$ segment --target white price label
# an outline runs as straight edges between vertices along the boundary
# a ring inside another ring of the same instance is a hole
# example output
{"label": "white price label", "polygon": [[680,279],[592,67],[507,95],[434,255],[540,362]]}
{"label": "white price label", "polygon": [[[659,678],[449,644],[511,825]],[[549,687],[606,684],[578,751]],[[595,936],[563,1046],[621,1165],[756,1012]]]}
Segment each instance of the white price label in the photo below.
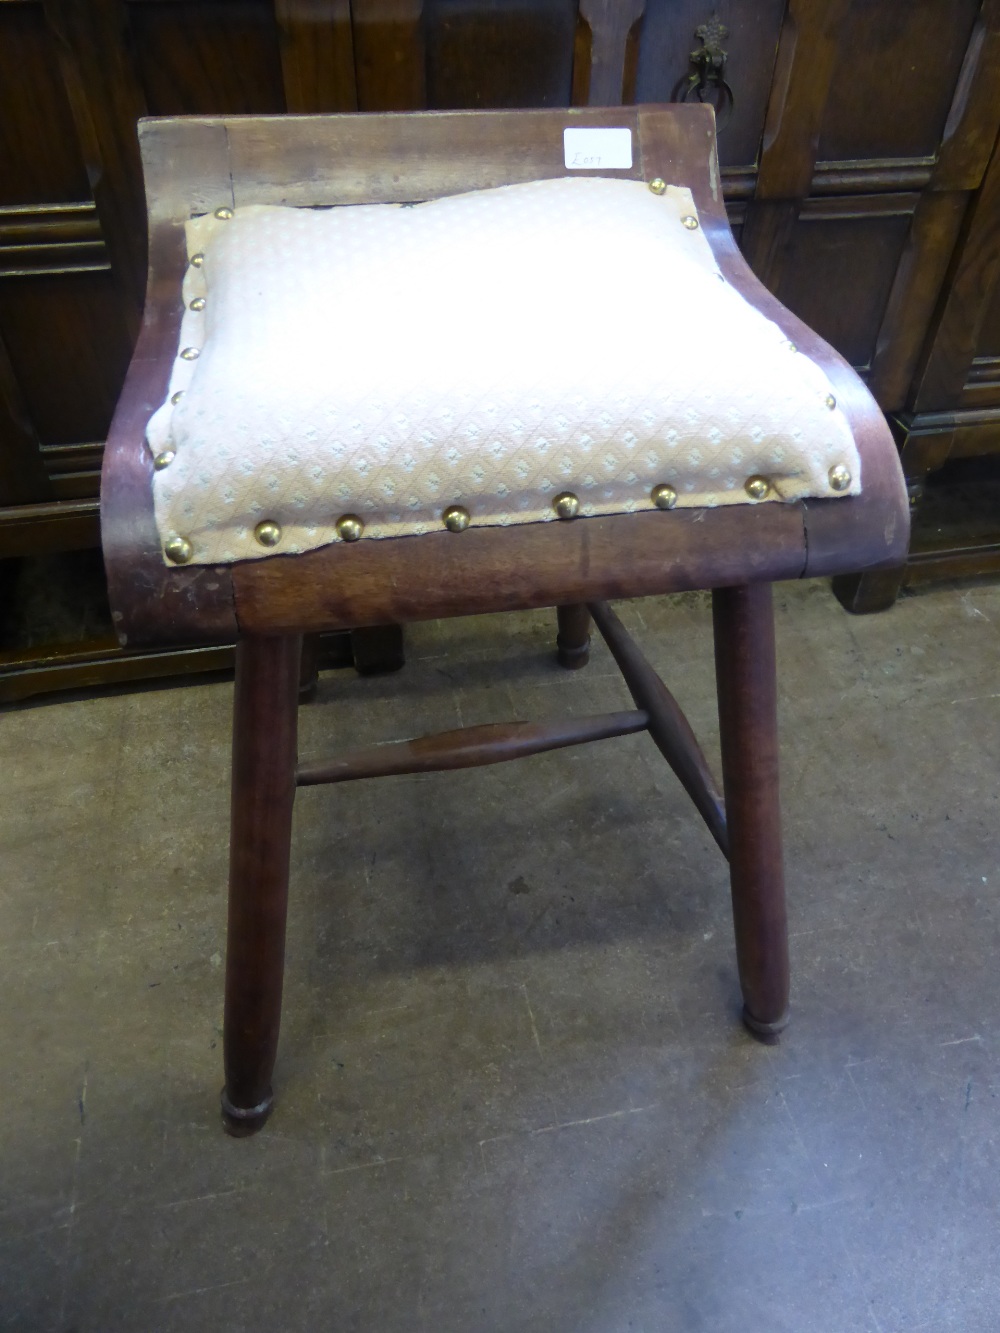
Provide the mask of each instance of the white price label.
{"label": "white price label", "polygon": [[632,146],[632,131],[628,128],[590,128],[564,128],[564,161],[567,169],[595,170],[615,170],[630,169],[633,163]]}

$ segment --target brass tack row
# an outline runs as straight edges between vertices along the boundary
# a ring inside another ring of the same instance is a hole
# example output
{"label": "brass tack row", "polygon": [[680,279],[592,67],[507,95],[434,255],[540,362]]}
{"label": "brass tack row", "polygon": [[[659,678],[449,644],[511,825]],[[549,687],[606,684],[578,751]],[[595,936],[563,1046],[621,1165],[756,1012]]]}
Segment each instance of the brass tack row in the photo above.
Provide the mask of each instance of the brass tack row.
{"label": "brass tack row", "polygon": [[[342,541],[351,542],[359,540],[364,531],[364,522],[355,514],[346,514],[337,519],[334,528]],[[468,509],[454,504],[442,513],[442,522],[447,530],[458,533],[470,528],[471,518]],[[193,547],[184,537],[174,536],[164,544],[164,554],[175,564],[186,564],[192,559]],[[272,548],[278,545],[282,537],[281,525],[272,520],[264,520],[254,528],[254,538],[263,547]],[[552,508],[560,519],[571,520],[580,513],[580,500],[572,492],[563,492],[554,499]],[[677,506],[678,496],[674,488],[665,483],[655,486],[650,493],[651,502],[660,510],[671,510]],[[746,481],[744,488],[751,500],[762,501],[770,494],[772,485],[768,478],[755,474]],[[846,465],[838,464],[829,469],[828,478],[831,489],[838,492],[846,491],[851,486],[852,476]],[[174,449],[167,449],[154,458],[154,468],[159,471],[169,466],[176,456]]]}

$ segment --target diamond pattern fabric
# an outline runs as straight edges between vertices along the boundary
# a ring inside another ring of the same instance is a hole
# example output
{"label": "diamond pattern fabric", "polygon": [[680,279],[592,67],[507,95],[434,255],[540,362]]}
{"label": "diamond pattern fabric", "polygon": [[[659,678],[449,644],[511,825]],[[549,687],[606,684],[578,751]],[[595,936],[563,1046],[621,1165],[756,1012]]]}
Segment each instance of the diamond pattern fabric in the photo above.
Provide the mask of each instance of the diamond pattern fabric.
{"label": "diamond pattern fabric", "polygon": [[227,218],[208,214],[188,223],[183,322],[167,400],[148,422],[147,443],[157,460],[153,485],[157,524],[163,547],[182,539],[191,563],[215,563],[306,551],[341,539],[336,522],[347,514],[361,520],[362,540],[414,536],[442,529],[444,511],[460,505],[474,526],[559,521],[552,502],[567,491],[579,500],[579,517],[652,509],[654,488],[671,487],[681,508],[857,494],[861,468],[851,431],[823,372],[727,283],[718,270],[688,189],[671,186],[657,196],[642,181],[562,177],[408,205],[358,205],[319,209],[248,205]]}

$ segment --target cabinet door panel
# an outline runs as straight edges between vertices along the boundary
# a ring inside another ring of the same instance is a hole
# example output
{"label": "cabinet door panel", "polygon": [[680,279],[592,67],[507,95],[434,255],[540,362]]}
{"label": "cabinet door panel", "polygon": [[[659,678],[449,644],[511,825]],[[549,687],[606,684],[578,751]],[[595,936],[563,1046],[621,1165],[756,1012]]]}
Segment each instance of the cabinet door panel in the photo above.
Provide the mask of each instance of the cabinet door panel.
{"label": "cabinet door panel", "polygon": [[277,24],[273,5],[262,0],[147,0],[127,6],[138,71],[151,115],[281,113],[285,108]]}
{"label": "cabinet door panel", "polygon": [[819,141],[820,160],[878,159],[934,156],[941,141],[965,54],[980,6],[976,0],[854,0],[840,31],[839,52]]}
{"label": "cabinet door panel", "polygon": [[[848,207],[842,213],[830,206],[833,201],[813,201],[804,207],[784,258],[777,296],[842,353],[853,365],[862,370],[869,368],[893,281],[906,242],[913,204],[899,205],[901,212],[888,215],[875,211],[869,216],[859,215],[865,199],[843,200]],[[888,207],[883,199],[873,202],[873,209]]]}
{"label": "cabinet door panel", "polygon": [[424,9],[427,68],[427,105],[433,109],[508,108],[568,105],[571,97],[574,34],[576,26],[576,0],[454,0],[429,0]]}
{"label": "cabinet door panel", "polygon": [[12,278],[0,283],[0,335],[7,346],[10,362],[35,431],[42,444],[66,444],[104,440],[132,348],[122,314],[120,294],[109,272],[81,273]]}
{"label": "cabinet door panel", "polygon": [[0,3],[0,86],[3,98],[0,128],[0,206],[71,202],[90,198],[91,194],[56,56],[41,5],[15,2]]}

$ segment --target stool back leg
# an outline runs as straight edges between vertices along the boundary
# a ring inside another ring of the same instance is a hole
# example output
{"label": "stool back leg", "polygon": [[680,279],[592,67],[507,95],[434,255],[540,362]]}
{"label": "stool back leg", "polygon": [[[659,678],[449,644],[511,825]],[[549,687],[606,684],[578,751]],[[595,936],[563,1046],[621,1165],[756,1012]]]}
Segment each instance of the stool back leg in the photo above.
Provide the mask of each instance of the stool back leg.
{"label": "stool back leg", "polygon": [[301,704],[311,702],[315,699],[318,689],[318,679],[320,648],[320,637],[318,633],[302,635],[302,644],[300,656],[299,686],[298,697]]}
{"label": "stool back leg", "polygon": [[557,607],[558,634],[557,639],[557,655],[559,664],[570,671],[586,666],[589,660],[591,618],[586,604],[570,604]]}
{"label": "stool back leg", "polygon": [[772,592],[770,583],[716,589],[712,596],[725,803],[729,837],[731,887],[739,973],[744,1002],[743,1019],[749,1030],[764,1036],[781,1031],[788,1019],[789,972],[778,783],[777,700]]}
{"label": "stool back leg", "polygon": [[264,1123],[272,1107],[271,1077],[276,1053],[280,1021],[292,815],[295,791],[297,711],[302,637],[245,636],[238,643],[234,708],[229,899],[224,1028],[225,1087],[222,1095],[223,1119],[230,1133],[252,1133]]}

